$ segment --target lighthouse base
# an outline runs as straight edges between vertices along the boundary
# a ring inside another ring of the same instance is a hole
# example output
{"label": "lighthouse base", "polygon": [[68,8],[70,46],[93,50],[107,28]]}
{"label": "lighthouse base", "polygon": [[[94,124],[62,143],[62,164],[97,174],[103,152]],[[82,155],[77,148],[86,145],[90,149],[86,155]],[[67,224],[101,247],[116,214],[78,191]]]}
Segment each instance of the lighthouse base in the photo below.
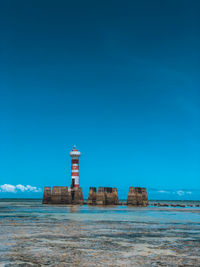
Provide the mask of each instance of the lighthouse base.
{"label": "lighthouse base", "polygon": [[53,186],[53,188],[51,192],[51,187],[46,187],[44,188],[43,199],[43,204],[65,204],[82,205],[83,203],[83,197],[82,188],[71,189],[67,189],[69,188],[65,186]]}

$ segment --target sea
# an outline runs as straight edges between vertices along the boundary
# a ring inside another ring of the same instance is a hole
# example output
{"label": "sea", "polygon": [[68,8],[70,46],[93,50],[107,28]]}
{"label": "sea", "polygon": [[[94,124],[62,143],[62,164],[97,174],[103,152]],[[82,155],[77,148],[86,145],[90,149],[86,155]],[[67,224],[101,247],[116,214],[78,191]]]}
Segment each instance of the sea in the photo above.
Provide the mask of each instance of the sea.
{"label": "sea", "polygon": [[[153,206],[154,201],[147,207],[128,207],[124,205],[107,207],[88,206],[86,205],[80,206],[42,205],[42,199],[0,199],[0,266],[10,267],[17,266],[29,267],[38,266],[128,266],[200,266],[200,207],[196,207],[200,202],[181,201],[181,204],[190,205],[195,205],[192,207],[163,207]],[[169,200],[162,203],[172,203]]]}

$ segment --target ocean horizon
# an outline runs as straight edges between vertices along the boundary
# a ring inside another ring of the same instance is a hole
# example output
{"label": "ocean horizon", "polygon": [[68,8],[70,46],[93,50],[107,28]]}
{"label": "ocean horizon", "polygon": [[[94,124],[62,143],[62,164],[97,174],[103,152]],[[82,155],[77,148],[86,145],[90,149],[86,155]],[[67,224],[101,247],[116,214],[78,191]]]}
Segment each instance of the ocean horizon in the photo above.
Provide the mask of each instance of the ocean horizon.
{"label": "ocean horizon", "polygon": [[[170,203],[175,202],[184,202],[191,203],[189,202],[198,203],[200,202],[200,200],[192,199],[148,199],[149,205],[159,201],[162,202]],[[1,197],[0,195],[0,200],[41,200],[41,203],[43,198],[42,197]],[[121,202],[125,203],[127,200],[127,198],[119,198],[119,202]],[[87,201],[87,198],[84,198],[84,201]],[[69,205],[67,204],[62,204],[65,205]]]}
{"label": "ocean horizon", "polygon": [[[200,189],[183,189],[179,188],[169,189],[161,189],[147,188],[148,199],[154,201],[152,200],[179,201],[196,201],[200,200]],[[22,184],[16,185],[7,184],[3,185],[0,185],[0,199],[12,198],[21,199],[19,198],[26,199],[42,199],[43,197],[43,188],[25,185],[20,185]],[[120,200],[126,201],[128,196],[128,187],[126,188],[117,187],[118,192],[118,196]],[[88,188],[83,186],[83,196],[84,200],[87,200],[88,195],[89,191],[89,186]],[[28,189],[27,191],[27,187],[35,188],[34,192]]]}

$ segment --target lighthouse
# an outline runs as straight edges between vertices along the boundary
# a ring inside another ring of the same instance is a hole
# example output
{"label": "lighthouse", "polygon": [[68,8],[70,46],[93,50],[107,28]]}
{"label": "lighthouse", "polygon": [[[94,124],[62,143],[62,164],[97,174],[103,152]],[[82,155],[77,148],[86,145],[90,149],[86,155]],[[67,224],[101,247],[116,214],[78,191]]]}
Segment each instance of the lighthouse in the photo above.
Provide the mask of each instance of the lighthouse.
{"label": "lighthouse", "polygon": [[78,189],[79,187],[79,158],[81,154],[76,148],[76,147],[75,145],[70,153],[71,159],[71,188],[74,189]]}

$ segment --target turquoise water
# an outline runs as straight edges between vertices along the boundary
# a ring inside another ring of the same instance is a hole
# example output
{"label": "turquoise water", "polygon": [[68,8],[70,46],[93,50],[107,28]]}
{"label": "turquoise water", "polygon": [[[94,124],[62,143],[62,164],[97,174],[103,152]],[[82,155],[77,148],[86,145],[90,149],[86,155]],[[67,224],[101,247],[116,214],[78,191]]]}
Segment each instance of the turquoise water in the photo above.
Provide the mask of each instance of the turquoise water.
{"label": "turquoise water", "polygon": [[136,208],[123,206],[105,207],[90,207],[86,205],[80,206],[64,206],[42,205],[40,200],[10,200],[0,199],[0,266],[104,266],[200,266],[200,208],[190,207],[185,208],[157,207],[150,206],[146,208]]}

